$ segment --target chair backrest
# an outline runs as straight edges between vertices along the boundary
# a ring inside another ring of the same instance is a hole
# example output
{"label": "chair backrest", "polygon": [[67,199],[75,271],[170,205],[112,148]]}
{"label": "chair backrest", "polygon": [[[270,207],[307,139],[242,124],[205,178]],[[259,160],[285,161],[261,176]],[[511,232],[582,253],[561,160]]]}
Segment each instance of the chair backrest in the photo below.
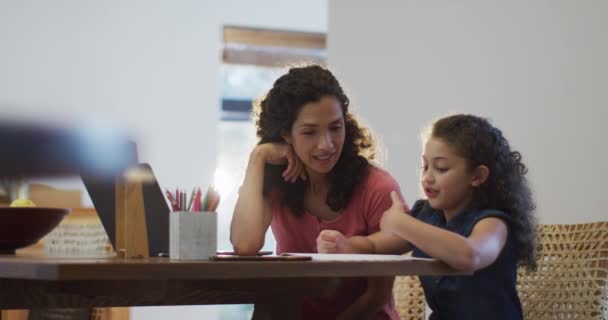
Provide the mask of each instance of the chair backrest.
{"label": "chair backrest", "polygon": [[534,272],[528,271],[524,268],[518,268],[518,290],[524,312],[524,318],[537,320],[550,319],[580,319],[584,320],[599,319],[608,320],[608,222],[597,222],[593,223],[566,225],[539,225],[538,264],[538,270]]}
{"label": "chair backrest", "polygon": [[[524,319],[531,320],[557,319],[608,320],[608,222],[594,222],[594,223],[563,225],[539,225],[538,230],[539,239],[537,260],[538,268],[535,272],[522,267],[519,268],[517,286],[524,313]],[[402,320],[425,320],[426,307],[424,294],[418,278],[414,276],[402,276],[396,278],[393,291],[397,310]]]}
{"label": "chair backrest", "polygon": [[424,293],[419,280],[417,276],[398,276],[395,280],[393,289],[393,293],[395,298],[395,306],[401,320],[426,320],[426,303]]}

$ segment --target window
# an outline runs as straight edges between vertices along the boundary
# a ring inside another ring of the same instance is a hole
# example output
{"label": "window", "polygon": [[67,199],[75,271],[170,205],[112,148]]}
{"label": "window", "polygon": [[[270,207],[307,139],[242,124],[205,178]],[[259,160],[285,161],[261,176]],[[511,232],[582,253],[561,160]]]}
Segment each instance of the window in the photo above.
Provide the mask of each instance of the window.
{"label": "window", "polygon": [[[324,64],[326,59],[325,34],[245,28],[226,26],[224,30],[224,40],[223,63],[221,68],[220,83],[222,101],[221,120],[219,126],[219,138],[218,163],[213,182],[223,198],[217,212],[222,213],[219,220],[218,247],[222,250],[232,250],[229,238],[229,227],[232,213],[238,194],[238,189],[243,180],[249,153],[256,143],[255,128],[251,118],[252,102],[270,89],[274,81],[286,71],[286,67],[293,64],[312,63]],[[274,251],[275,244],[269,232],[267,235],[264,250]]]}
{"label": "window", "polygon": [[[238,189],[243,180],[250,152],[257,142],[254,124],[251,117],[252,101],[258,98],[270,89],[274,81],[286,71],[286,66],[293,64],[312,63],[325,64],[325,34],[279,31],[261,29],[239,28],[230,26],[224,28],[224,48],[220,79],[221,83],[221,119],[218,132],[219,138],[217,166],[214,178],[214,183],[222,198],[218,211],[218,250],[233,250],[228,237],[231,217],[238,195]],[[250,318],[252,311],[252,305],[220,306],[217,313],[220,319]],[[270,231],[266,235],[264,250],[275,251],[275,242]]]}

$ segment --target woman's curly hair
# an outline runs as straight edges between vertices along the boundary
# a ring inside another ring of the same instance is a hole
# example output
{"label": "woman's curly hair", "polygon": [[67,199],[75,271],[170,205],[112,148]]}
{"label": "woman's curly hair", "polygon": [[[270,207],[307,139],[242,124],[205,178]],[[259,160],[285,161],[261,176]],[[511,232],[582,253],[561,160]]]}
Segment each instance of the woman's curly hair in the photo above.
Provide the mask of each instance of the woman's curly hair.
{"label": "woman's curly hair", "polygon": [[523,163],[521,154],[516,151],[512,151],[508,142],[501,131],[495,127],[486,119],[471,115],[454,115],[437,120],[431,127],[431,136],[442,140],[451,146],[458,153],[467,160],[468,166],[471,170],[482,164],[489,168],[489,175],[485,183],[474,190],[472,206],[481,209],[498,209],[511,216],[510,230],[515,239],[517,258],[520,264],[532,269],[536,268],[535,252],[536,246],[536,220],[534,214],[535,206],[526,176],[527,168]]}
{"label": "woman's curly hair", "polygon": [[[308,103],[320,101],[323,96],[334,96],[340,103],[345,123],[345,140],[340,157],[329,175],[330,186],[326,201],[327,205],[334,211],[339,211],[347,206],[355,188],[367,175],[370,161],[375,155],[375,145],[368,130],[360,126],[353,115],[349,113],[349,99],[344,93],[339,83],[330,71],[317,65],[292,68],[287,73],[276,80],[273,86],[264,98],[254,104],[254,116],[256,120],[257,134],[259,140],[258,144],[271,143],[285,143],[282,133],[291,131],[292,127],[298,116],[301,108]],[[293,183],[285,182],[280,174],[286,169],[286,165],[275,166],[267,164],[265,168],[264,189],[264,195],[268,196],[270,192],[278,191],[280,195],[280,204],[288,207],[297,215],[302,215],[304,211],[304,195],[308,184],[300,179]]]}

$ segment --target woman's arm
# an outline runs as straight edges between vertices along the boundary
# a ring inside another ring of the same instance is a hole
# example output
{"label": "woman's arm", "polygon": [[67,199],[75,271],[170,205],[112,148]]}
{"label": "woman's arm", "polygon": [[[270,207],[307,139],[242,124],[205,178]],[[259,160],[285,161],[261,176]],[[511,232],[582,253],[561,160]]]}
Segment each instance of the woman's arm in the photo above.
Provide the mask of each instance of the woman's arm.
{"label": "woman's arm", "polygon": [[287,168],[282,175],[286,181],[295,182],[298,177],[305,179],[303,166],[289,145],[278,143],[267,143],[256,146],[251,153],[243,184],[240,189],[239,194],[232,218],[231,225],[230,240],[237,255],[256,255],[263,246],[266,232],[272,220],[272,211],[268,201],[263,195],[264,179],[264,168],[267,163],[276,165],[287,164]]}
{"label": "woman's arm", "polygon": [[385,214],[381,222],[381,229],[394,234],[408,241],[432,257],[443,261],[454,268],[469,272],[473,272],[486,267],[495,261],[505,245],[508,233],[507,224],[501,219],[492,217],[481,219],[474,227],[471,234],[468,238],[452,232],[436,227],[416,219],[409,215],[399,214],[401,208],[397,196],[392,193],[393,205]]}
{"label": "woman's arm", "polygon": [[256,255],[263,246],[265,234],[270,224],[272,218],[272,214],[268,202],[264,199],[263,194],[264,169],[266,162],[263,148],[258,146],[251,152],[246,172],[244,182],[240,189],[238,198],[235,207],[230,228],[230,239],[236,254],[241,255]]}

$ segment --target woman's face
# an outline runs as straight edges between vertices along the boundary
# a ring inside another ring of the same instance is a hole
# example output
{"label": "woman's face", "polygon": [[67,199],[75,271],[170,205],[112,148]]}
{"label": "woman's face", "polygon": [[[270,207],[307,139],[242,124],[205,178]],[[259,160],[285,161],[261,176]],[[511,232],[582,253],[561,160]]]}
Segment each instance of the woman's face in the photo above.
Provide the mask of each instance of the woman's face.
{"label": "woman's face", "polygon": [[295,152],[307,169],[309,173],[325,174],[331,171],[338,160],[342,151],[345,139],[345,123],[340,102],[335,96],[324,96],[317,102],[306,103],[301,109],[298,116],[292,127],[289,137],[285,137],[291,144]]}

